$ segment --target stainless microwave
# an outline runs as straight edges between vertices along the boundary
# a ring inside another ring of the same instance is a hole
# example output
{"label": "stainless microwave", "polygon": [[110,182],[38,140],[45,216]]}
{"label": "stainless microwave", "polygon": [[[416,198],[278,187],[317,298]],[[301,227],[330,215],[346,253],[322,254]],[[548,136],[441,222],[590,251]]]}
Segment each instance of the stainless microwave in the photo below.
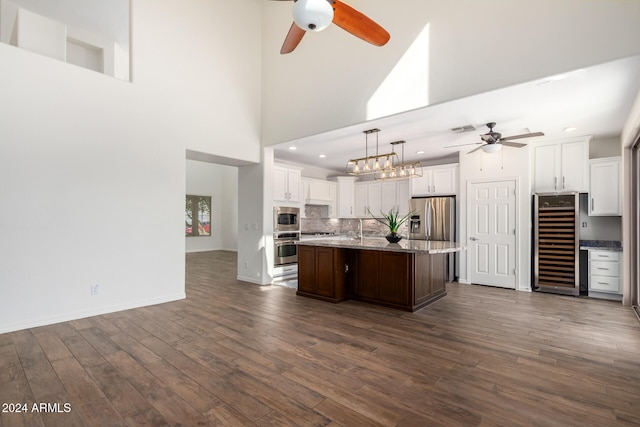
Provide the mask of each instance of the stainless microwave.
{"label": "stainless microwave", "polygon": [[300,208],[294,207],[274,207],[274,232],[299,231],[300,229]]}

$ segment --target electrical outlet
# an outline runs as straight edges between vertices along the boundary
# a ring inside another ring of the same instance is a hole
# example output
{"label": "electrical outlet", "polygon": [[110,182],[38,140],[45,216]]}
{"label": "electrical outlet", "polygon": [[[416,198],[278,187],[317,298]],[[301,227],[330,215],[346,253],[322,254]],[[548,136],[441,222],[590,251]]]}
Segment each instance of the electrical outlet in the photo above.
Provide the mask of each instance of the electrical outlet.
{"label": "electrical outlet", "polygon": [[582,228],[587,228],[587,222],[582,222]]}
{"label": "electrical outlet", "polygon": [[90,288],[90,294],[93,295],[99,295],[100,285],[98,284],[92,284]]}

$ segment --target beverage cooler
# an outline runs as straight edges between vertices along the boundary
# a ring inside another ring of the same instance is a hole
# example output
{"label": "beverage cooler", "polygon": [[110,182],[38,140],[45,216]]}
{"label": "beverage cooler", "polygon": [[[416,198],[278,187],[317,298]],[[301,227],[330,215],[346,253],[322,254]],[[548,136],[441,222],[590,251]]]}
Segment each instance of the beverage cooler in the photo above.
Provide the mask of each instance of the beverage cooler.
{"label": "beverage cooler", "polygon": [[533,290],[539,291],[578,296],[580,292],[579,279],[579,192],[567,192],[565,193],[542,193],[534,194],[533,207],[534,221],[533,244],[534,248],[533,255]]}

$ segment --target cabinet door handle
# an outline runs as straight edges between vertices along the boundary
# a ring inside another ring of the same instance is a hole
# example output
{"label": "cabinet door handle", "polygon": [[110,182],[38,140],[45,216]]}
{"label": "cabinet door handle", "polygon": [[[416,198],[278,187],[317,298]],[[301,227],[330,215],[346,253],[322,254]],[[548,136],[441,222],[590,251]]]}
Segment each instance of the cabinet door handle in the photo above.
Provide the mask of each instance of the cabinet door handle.
{"label": "cabinet door handle", "polygon": [[608,271],[609,269],[610,268],[597,267],[598,270],[604,270]]}
{"label": "cabinet door handle", "polygon": [[557,177],[554,177],[554,189],[557,189]]}
{"label": "cabinet door handle", "polygon": [[562,189],[565,189],[565,176],[563,176],[562,179]]}
{"label": "cabinet door handle", "polygon": [[592,198],[591,201],[591,210],[594,211],[594,206],[595,206],[594,202],[594,198]]}

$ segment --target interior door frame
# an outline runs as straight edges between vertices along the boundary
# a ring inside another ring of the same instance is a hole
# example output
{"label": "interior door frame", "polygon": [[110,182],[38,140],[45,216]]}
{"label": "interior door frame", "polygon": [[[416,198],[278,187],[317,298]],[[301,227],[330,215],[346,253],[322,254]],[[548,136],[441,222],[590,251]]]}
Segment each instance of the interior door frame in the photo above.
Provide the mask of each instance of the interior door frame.
{"label": "interior door frame", "polygon": [[[520,182],[516,175],[511,177],[501,177],[482,179],[467,180],[466,185],[466,243],[468,247],[471,242],[469,241],[470,231],[472,228],[470,211],[471,189],[474,184],[512,182],[515,184],[515,221],[514,226],[516,231],[515,234],[515,285],[514,290],[518,291],[521,290],[519,286],[521,276],[520,249],[519,251],[520,239],[520,232],[519,228],[520,224],[519,220],[521,212],[520,205]],[[466,279],[469,284],[472,284],[471,279],[471,273],[473,258],[468,254],[466,264]],[[470,250],[467,252],[470,254]]]}

